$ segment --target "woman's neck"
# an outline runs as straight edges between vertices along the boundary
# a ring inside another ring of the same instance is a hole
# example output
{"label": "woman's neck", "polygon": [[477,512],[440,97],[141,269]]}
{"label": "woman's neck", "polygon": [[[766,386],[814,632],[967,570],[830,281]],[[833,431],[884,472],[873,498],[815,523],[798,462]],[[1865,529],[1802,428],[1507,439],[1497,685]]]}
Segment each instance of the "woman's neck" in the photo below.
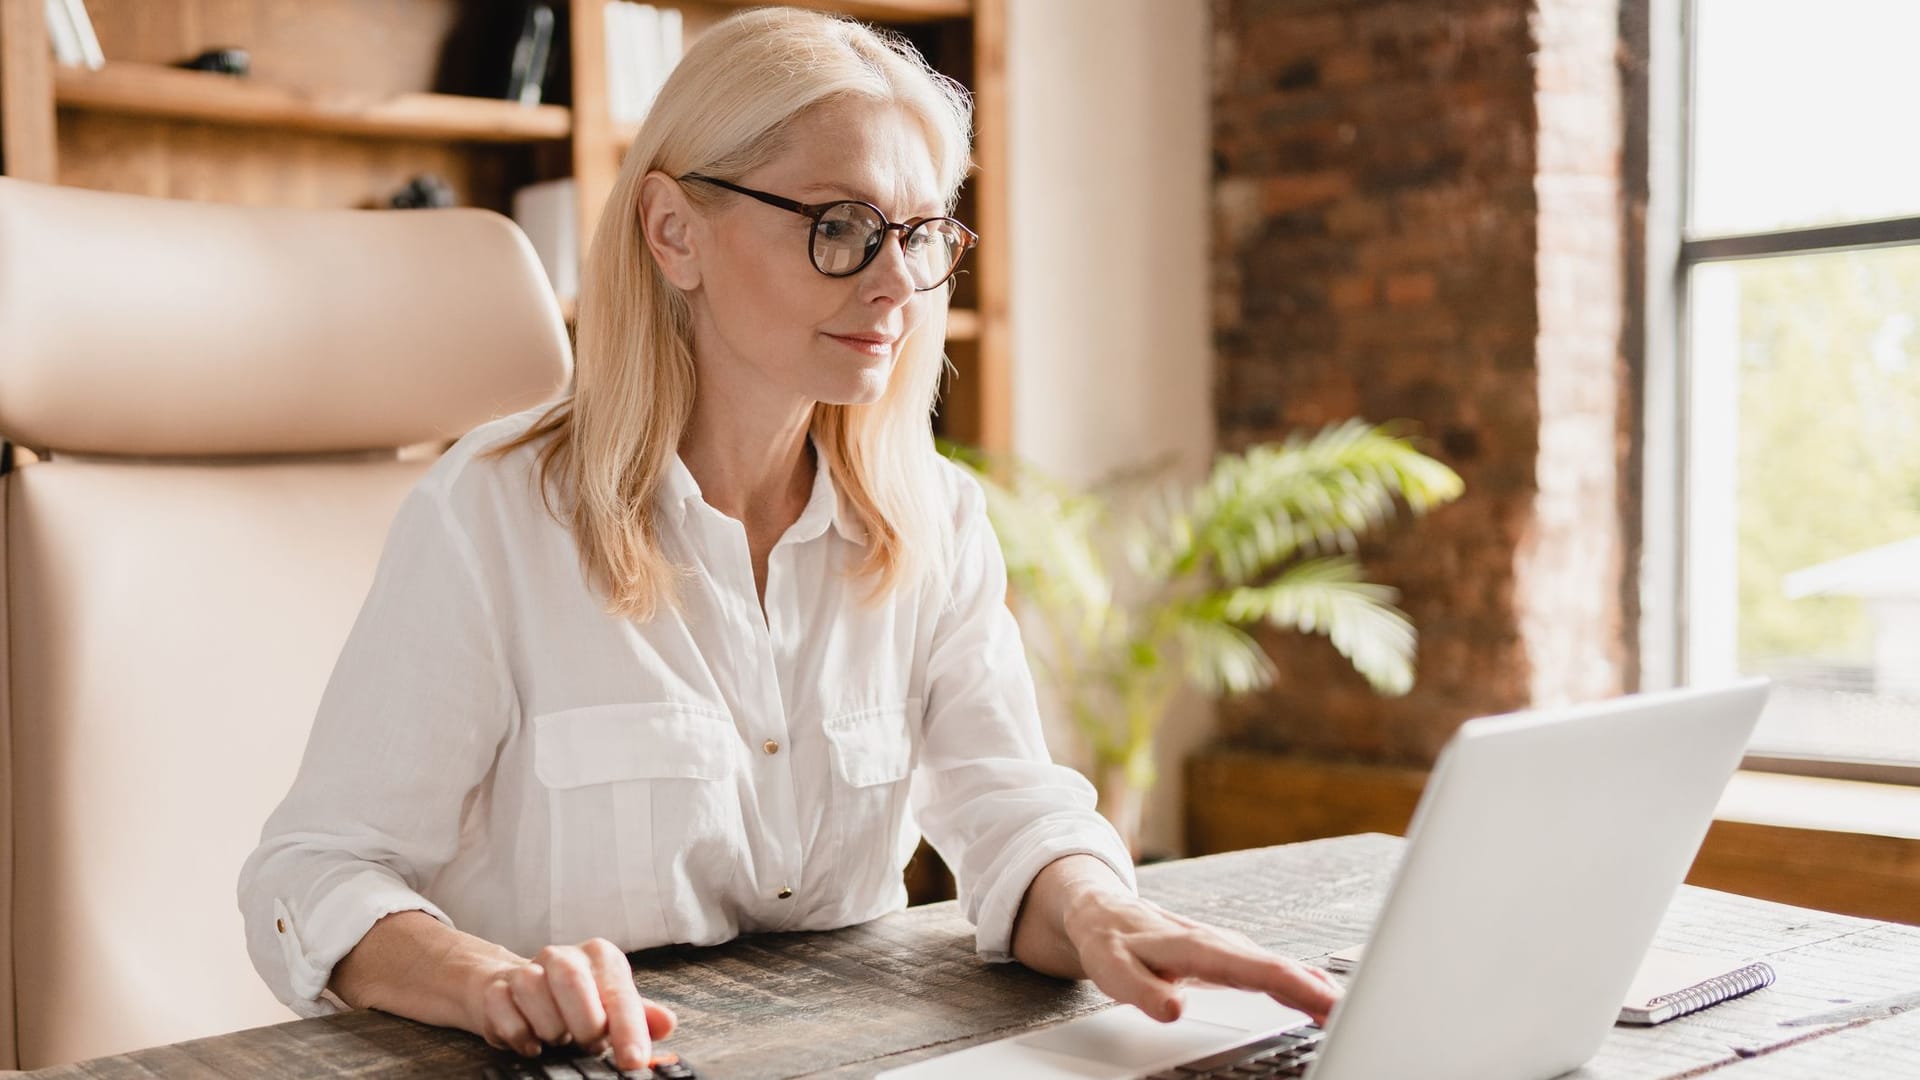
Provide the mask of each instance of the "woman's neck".
{"label": "woman's neck", "polygon": [[680,457],[700,487],[705,503],[747,526],[750,534],[772,530],[775,540],[804,510],[814,483],[816,466],[807,437],[811,411],[757,429],[736,413],[723,423],[715,413],[697,406],[679,446]]}

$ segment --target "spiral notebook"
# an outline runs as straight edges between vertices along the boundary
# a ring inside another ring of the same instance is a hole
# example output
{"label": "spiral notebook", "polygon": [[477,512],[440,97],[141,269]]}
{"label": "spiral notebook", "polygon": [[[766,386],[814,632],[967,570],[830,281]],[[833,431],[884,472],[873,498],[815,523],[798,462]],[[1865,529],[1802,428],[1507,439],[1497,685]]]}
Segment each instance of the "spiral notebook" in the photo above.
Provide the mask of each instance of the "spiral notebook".
{"label": "spiral notebook", "polygon": [[1772,967],[1763,961],[1744,964],[1726,959],[1650,949],[1633,981],[1617,1021],[1624,1024],[1653,1025],[1740,996],[1771,984],[1776,977]]}
{"label": "spiral notebook", "polygon": [[[1745,994],[1773,983],[1776,975],[1765,961],[1743,964],[1723,958],[1696,955],[1651,948],[1629,988],[1616,1022],[1635,1025],[1654,1025]],[[1326,967],[1335,972],[1349,972],[1358,963],[1365,946],[1357,945],[1338,950],[1329,956]]]}

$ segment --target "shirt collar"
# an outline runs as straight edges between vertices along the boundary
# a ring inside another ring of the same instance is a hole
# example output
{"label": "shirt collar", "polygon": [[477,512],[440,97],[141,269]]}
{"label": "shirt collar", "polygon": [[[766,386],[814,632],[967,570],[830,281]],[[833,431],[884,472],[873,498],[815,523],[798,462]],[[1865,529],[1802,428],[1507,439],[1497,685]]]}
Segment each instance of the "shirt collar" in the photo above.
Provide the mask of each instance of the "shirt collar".
{"label": "shirt collar", "polygon": [[656,508],[668,518],[677,527],[683,524],[688,505],[703,498],[701,489],[677,451],[668,457],[660,487],[656,495]]}
{"label": "shirt collar", "polygon": [[[797,542],[809,541],[821,535],[830,524],[847,540],[857,543],[865,542],[866,533],[848,501],[841,498],[831,476],[831,469],[809,435],[809,442],[814,446],[817,465],[813,488],[801,515],[789,529],[788,535]],[[677,527],[683,524],[688,505],[704,499],[699,484],[676,451],[668,460],[659,495],[659,503]]]}

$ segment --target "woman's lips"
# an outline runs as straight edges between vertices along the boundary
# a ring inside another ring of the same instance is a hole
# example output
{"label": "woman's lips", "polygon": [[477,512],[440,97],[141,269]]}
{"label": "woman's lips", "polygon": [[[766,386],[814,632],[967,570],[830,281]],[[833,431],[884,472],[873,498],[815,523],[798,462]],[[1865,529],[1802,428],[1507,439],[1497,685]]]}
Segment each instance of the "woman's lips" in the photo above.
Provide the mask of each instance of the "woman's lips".
{"label": "woman's lips", "polygon": [[828,334],[829,337],[855,350],[874,356],[889,356],[895,342],[891,339],[857,336],[847,336]]}

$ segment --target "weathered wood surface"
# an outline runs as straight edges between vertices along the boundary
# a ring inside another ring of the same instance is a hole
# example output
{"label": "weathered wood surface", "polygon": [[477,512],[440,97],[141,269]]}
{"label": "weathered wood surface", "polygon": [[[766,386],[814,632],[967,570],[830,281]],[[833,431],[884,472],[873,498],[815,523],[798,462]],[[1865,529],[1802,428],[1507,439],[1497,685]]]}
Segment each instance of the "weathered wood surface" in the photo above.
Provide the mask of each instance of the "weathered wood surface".
{"label": "weathered wood surface", "polygon": [[[758,936],[707,949],[669,948],[633,956],[642,991],[675,1007],[683,1027],[669,1044],[713,1080],[785,1077],[850,1078],[1101,1008],[1106,999],[1089,986],[1046,978],[1014,965],[984,965],[974,956],[971,930],[950,902],[922,907],[839,932]],[[1616,1027],[1595,1059],[1570,1077],[1585,1080],[1721,1075],[1737,1080],[1844,1075],[1852,1080],[1920,1076],[1920,1014],[1823,1029],[1781,1027],[1778,1021],[1920,988],[1920,928],[1855,919],[1688,887],[1682,890],[1657,941],[1670,948],[1767,958],[1780,978],[1767,990],[1652,1029]],[[1172,909],[1239,930],[1284,954],[1311,961],[1367,935],[1401,850],[1401,840],[1374,834],[1220,855],[1142,868],[1142,892]],[[35,1078],[198,1078],[422,1077],[473,1074],[500,1058],[476,1038],[366,1011],[273,1026],[30,1073]]]}

